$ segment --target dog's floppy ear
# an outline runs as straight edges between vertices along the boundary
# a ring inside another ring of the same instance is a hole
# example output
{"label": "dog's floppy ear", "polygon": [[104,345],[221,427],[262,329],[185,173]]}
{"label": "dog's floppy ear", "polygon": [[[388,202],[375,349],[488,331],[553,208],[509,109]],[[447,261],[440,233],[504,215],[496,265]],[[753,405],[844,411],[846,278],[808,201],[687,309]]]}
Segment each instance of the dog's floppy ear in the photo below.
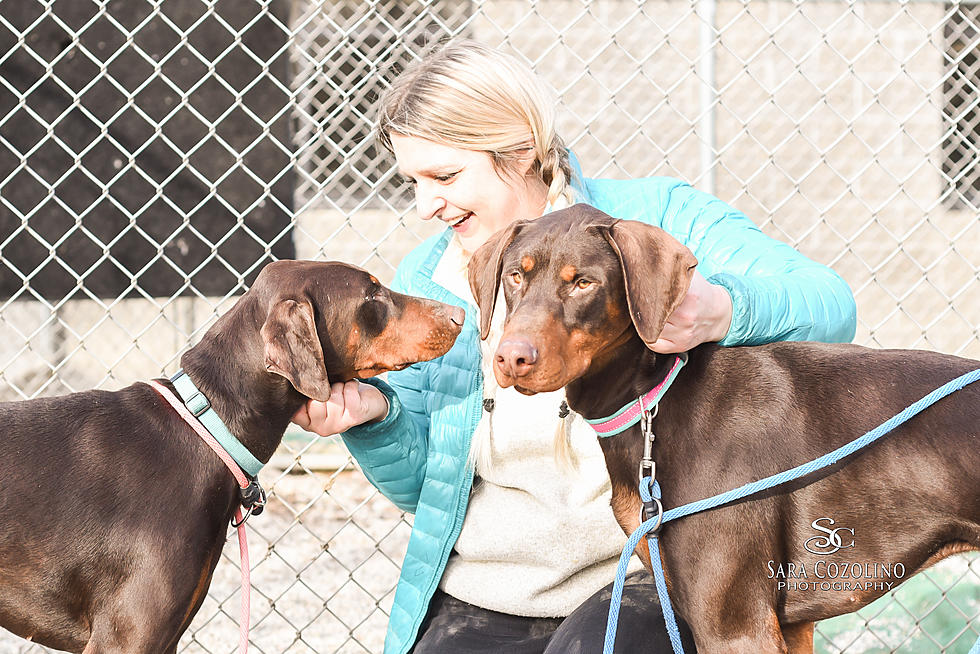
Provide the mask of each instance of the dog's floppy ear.
{"label": "dog's floppy ear", "polygon": [[509,226],[497,232],[473,254],[468,265],[468,279],[472,293],[477,303],[480,313],[480,338],[485,340],[488,336],[502,270],[502,255],[527,221],[516,221]]}
{"label": "dog's floppy ear", "polygon": [[324,361],[324,357],[315,325],[312,305],[307,301],[299,301],[292,299],[282,299],[273,304],[261,329],[264,345],[264,357],[266,369],[287,379],[297,391],[310,398],[326,401],[330,394],[330,385]]}
{"label": "dog's floppy ear", "polygon": [[649,348],[656,342],[669,316],[683,300],[689,288],[697,260],[688,248],[660,228],[637,221],[620,220],[602,231],[620,259],[629,311],[633,323],[640,337]]}

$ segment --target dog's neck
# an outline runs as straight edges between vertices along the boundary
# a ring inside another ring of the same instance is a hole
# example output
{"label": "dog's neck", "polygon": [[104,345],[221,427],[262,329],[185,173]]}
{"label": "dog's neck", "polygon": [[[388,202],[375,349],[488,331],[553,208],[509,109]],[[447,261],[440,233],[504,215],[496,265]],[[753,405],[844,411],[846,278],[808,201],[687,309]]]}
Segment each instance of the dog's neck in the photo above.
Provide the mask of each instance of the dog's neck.
{"label": "dog's neck", "polygon": [[265,307],[248,297],[243,297],[232,309],[220,318],[201,340],[181,357],[181,366],[210,403],[232,434],[260,461],[267,462],[279,444],[291,417],[307,399],[295,390],[284,377],[265,371],[264,344],[256,324],[260,326],[265,318]]}
{"label": "dog's neck", "polygon": [[585,375],[569,383],[566,387],[566,396],[569,407],[587,419],[594,420],[610,416],[632,401],[645,394],[666,378],[674,359],[674,355],[660,355],[648,349],[634,331],[626,341],[600,360],[593,361]]}

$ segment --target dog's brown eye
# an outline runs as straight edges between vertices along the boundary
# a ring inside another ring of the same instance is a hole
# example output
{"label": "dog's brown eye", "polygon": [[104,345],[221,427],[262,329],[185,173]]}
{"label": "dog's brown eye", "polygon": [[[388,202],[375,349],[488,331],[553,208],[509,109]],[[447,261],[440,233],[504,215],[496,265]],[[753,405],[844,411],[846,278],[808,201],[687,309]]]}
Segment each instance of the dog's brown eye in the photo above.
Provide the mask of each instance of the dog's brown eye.
{"label": "dog's brown eye", "polygon": [[583,278],[578,279],[575,284],[577,289],[583,290],[588,288],[595,283],[591,281]]}
{"label": "dog's brown eye", "polygon": [[516,271],[511,273],[510,273],[509,277],[512,284],[516,286],[520,285],[522,282],[522,274]]}

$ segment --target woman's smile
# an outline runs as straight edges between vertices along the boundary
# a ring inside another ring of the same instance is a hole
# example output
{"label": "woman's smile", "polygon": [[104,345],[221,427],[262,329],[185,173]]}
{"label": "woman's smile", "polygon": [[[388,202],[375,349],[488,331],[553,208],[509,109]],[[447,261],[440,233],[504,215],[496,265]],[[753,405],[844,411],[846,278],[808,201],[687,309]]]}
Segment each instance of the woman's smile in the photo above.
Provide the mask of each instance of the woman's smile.
{"label": "woman's smile", "polygon": [[544,211],[548,188],[540,181],[529,178],[527,168],[510,171],[497,170],[489,154],[483,151],[459,148],[415,137],[391,134],[391,142],[400,174],[413,184],[419,217],[425,220],[437,218],[452,228],[465,252],[473,252],[493,234],[517,219],[538,217]]}

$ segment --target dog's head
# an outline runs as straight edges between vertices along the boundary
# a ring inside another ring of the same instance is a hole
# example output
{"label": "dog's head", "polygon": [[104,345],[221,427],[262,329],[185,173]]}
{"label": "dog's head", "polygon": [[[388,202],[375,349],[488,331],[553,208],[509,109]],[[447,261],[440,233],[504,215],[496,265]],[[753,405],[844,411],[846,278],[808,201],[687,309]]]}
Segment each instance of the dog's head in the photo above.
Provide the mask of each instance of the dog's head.
{"label": "dog's head", "polygon": [[336,262],[282,261],[270,264],[264,268],[247,294],[254,297],[258,308],[265,370],[285,378],[302,395],[324,401],[330,396],[330,383],[374,376],[386,371],[402,369],[413,363],[430,360],[447,353],[460,332],[465,317],[462,309],[431,300],[404,295],[390,290],[369,273],[356,267]]}
{"label": "dog's head", "polygon": [[640,222],[617,220],[588,205],[580,204],[533,220],[518,221],[498,233],[474,253],[469,265],[469,281],[480,310],[481,338],[488,335],[498,289],[502,286],[508,313],[494,363],[494,373],[501,387],[513,386],[525,394],[555,390],[584,375],[591,364],[636,333],[649,347],[656,341],[669,316],[686,295],[697,260],[690,251],[663,230]]}

